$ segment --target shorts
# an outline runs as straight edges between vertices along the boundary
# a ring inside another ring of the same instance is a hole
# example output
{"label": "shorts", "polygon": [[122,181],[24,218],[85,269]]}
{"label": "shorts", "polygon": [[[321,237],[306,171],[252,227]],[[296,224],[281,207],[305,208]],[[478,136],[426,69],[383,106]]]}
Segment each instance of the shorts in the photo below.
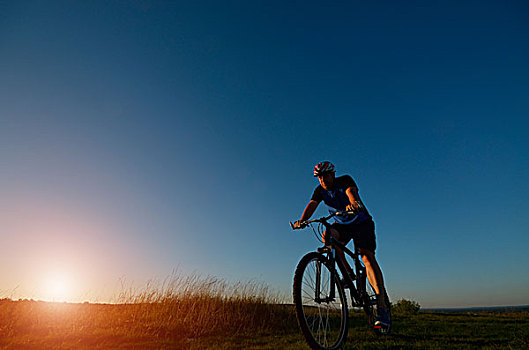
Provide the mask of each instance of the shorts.
{"label": "shorts", "polygon": [[352,238],[356,249],[364,249],[370,251],[374,253],[376,248],[376,244],[375,227],[374,223],[372,219],[368,219],[360,223],[342,224],[335,223],[330,226],[339,232],[341,241],[346,245]]}

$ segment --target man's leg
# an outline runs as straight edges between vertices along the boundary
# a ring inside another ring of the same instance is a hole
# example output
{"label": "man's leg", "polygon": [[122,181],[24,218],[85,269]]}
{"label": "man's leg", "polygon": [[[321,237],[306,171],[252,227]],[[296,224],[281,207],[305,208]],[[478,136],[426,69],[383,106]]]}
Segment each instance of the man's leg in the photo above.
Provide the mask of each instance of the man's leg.
{"label": "man's leg", "polygon": [[360,253],[362,254],[362,259],[366,268],[366,273],[369,281],[375,292],[377,296],[377,301],[378,307],[383,309],[387,309],[387,305],[386,294],[382,272],[373,252],[365,249],[360,249]]}
{"label": "man's leg", "polygon": [[[355,275],[354,271],[351,267],[347,260],[343,251],[343,250],[338,247],[334,247],[338,255],[338,257],[341,261],[351,277]],[[347,244],[349,240],[348,239],[346,243],[344,240],[336,229],[331,228],[330,231],[333,237],[345,245]],[[327,231],[324,231],[323,235],[324,245],[325,243],[325,236]]]}

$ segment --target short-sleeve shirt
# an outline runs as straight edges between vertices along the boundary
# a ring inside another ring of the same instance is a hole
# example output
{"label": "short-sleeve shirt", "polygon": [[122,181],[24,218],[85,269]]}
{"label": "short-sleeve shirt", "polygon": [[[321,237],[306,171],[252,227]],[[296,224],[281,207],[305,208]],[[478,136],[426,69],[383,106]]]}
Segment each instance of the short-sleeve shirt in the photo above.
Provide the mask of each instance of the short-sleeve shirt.
{"label": "short-sleeve shirt", "polygon": [[[350,202],[345,190],[350,187],[357,188],[355,181],[348,174],[335,178],[333,186],[330,190],[326,190],[319,184],[315,189],[311,199],[319,203],[322,201],[327,205],[330,213],[333,213],[339,211],[345,211]],[[346,217],[336,216],[334,218],[337,223],[342,224],[360,223],[372,218],[361,201],[360,202],[363,208],[357,215],[350,215]]]}

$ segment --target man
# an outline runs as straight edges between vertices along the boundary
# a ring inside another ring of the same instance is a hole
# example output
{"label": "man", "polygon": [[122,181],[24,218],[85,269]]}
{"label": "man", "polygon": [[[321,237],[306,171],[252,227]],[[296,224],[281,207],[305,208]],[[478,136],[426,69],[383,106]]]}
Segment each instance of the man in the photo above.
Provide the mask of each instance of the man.
{"label": "man", "polygon": [[[357,186],[353,179],[347,175],[335,177],[335,168],[332,163],[325,161],[317,164],[314,168],[314,176],[318,177],[320,184],[315,190],[300,219],[293,224],[297,228],[301,227],[302,222],[310,219],[321,201],[327,205],[331,213],[338,211],[353,211],[354,214],[346,217],[335,216],[335,222],[331,227],[330,234],[345,245],[352,239],[356,248],[360,251],[366,270],[368,279],[376,293],[378,308],[378,314],[375,320],[375,326],[390,327],[390,317],[386,306],[388,302],[382,272],[375,257],[376,241],[374,223],[370,215],[360,199]],[[338,256],[347,268],[351,269],[345,258],[344,252],[337,247]],[[326,237],[327,231],[322,237]]]}

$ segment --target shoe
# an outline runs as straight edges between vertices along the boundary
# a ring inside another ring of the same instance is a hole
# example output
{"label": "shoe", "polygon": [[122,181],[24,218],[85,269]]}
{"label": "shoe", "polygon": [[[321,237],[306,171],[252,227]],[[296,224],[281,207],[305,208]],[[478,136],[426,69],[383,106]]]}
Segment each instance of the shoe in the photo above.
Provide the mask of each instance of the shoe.
{"label": "shoe", "polygon": [[377,312],[377,316],[374,323],[375,328],[378,328],[382,327],[389,328],[391,324],[391,322],[389,314],[386,309],[378,309]]}

